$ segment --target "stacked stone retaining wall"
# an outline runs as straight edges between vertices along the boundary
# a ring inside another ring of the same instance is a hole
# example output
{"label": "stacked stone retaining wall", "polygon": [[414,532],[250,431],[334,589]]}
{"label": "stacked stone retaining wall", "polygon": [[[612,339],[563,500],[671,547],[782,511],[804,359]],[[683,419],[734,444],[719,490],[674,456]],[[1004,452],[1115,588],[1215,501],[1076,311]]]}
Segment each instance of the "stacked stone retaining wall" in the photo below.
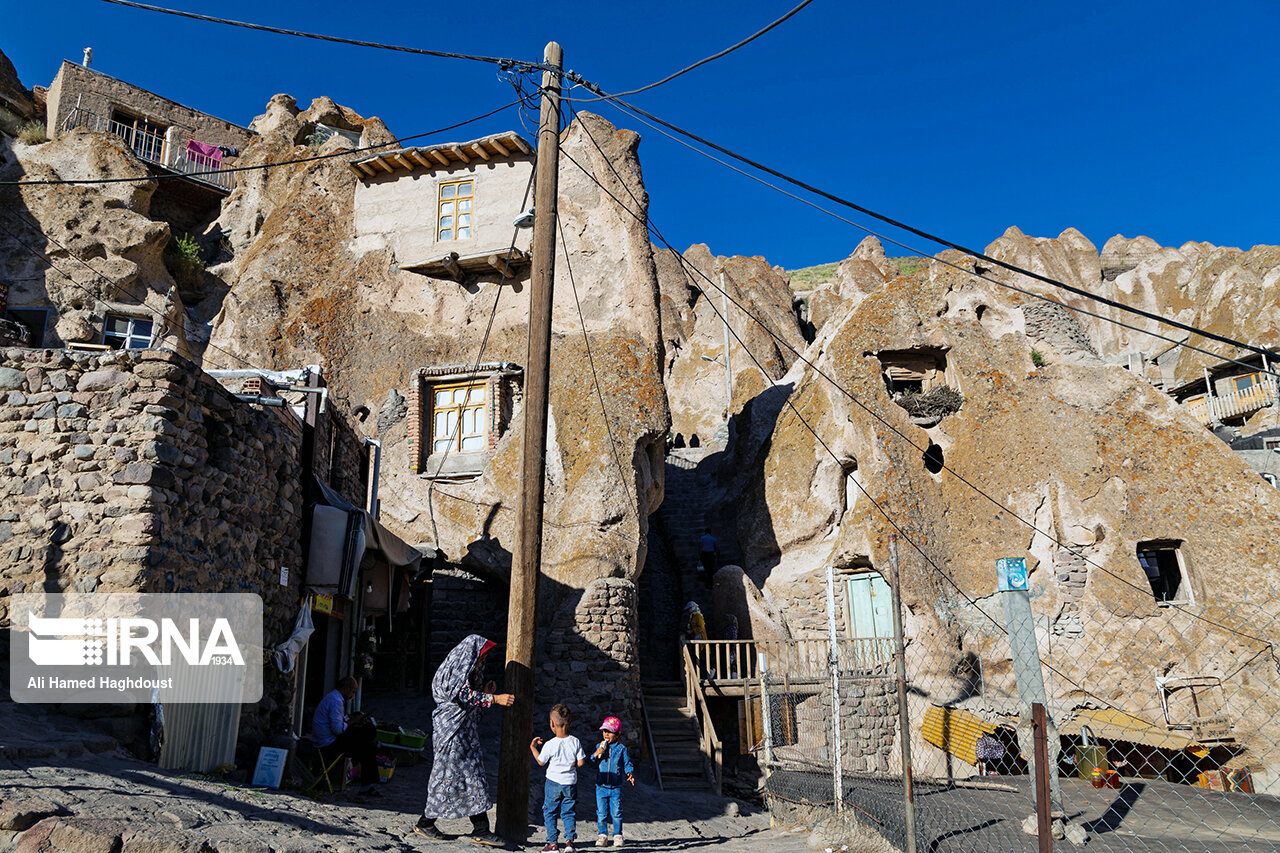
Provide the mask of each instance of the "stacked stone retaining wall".
{"label": "stacked stone retaining wall", "polygon": [[[289,409],[257,407],[240,401],[191,363],[165,350],[129,350],[105,353],[10,348],[0,351],[0,627],[8,624],[10,595],[23,592],[253,592],[264,598],[264,644],[280,643],[290,633],[301,593],[301,424]],[[254,743],[287,724],[292,682],[268,664],[261,703],[243,708],[241,740]],[[127,742],[144,734],[138,714],[112,726],[112,733]],[[280,568],[289,568],[287,586],[280,583]]]}

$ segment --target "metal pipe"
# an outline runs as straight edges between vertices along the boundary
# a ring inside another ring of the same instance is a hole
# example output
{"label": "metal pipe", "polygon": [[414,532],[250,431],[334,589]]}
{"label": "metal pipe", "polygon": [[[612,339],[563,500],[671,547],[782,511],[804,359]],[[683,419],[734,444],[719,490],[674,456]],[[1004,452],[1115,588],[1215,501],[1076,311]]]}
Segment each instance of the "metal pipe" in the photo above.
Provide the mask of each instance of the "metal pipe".
{"label": "metal pipe", "polygon": [[733,394],[732,381],[732,373],[730,361],[731,332],[729,323],[728,298],[723,269],[719,273],[721,297],[721,312],[724,329],[724,355],[726,402],[726,422],[732,417],[732,398]]}
{"label": "metal pipe", "polygon": [[366,510],[376,521],[379,517],[378,487],[380,472],[380,463],[382,450],[380,441],[366,437],[365,441],[367,446],[371,446],[373,450],[366,491]]}
{"label": "metal pipe", "polygon": [[903,624],[896,534],[889,536],[889,546],[891,565],[891,591],[895,645],[896,680],[900,734],[899,736],[904,786],[906,845],[903,853],[917,853],[913,769],[911,747],[911,732],[908,707]]}
{"label": "metal pipe", "polygon": [[837,814],[843,814],[843,782],[841,724],[841,709],[839,683],[839,659],[834,597],[834,578],[832,566],[828,563],[826,574],[827,611],[830,648],[829,659],[832,687],[832,723],[834,766],[834,794]]}
{"label": "metal pipe", "polygon": [[278,397],[271,397],[259,395],[239,394],[233,394],[235,398],[241,401],[273,407],[283,407],[287,405],[287,401]]}

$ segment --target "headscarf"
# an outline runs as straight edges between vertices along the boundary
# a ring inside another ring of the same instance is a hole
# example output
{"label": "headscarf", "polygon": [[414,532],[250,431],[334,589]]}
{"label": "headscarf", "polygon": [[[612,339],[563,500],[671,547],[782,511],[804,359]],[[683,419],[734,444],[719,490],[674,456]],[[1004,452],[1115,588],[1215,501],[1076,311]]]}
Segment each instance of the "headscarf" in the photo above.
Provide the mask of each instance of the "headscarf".
{"label": "headscarf", "polygon": [[476,664],[487,653],[497,645],[476,633],[468,636],[450,651],[438,669],[432,681],[432,695],[438,706],[450,702],[456,697],[463,686],[467,685]]}

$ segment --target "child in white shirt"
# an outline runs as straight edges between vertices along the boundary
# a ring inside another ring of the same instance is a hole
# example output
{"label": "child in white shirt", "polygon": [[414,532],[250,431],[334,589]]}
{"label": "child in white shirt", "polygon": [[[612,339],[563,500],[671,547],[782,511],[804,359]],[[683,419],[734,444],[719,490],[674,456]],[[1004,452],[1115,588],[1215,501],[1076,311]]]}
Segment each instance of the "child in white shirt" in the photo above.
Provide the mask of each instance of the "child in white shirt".
{"label": "child in white shirt", "polygon": [[[531,741],[531,752],[538,764],[547,767],[543,812],[547,843],[543,849],[544,853],[554,853],[561,850],[573,853],[576,836],[575,816],[577,769],[585,763],[585,753],[578,738],[568,734],[571,717],[568,707],[561,702],[551,709],[549,723],[554,736],[549,742],[537,736]],[[563,824],[566,842],[563,848],[558,846],[557,815]]]}

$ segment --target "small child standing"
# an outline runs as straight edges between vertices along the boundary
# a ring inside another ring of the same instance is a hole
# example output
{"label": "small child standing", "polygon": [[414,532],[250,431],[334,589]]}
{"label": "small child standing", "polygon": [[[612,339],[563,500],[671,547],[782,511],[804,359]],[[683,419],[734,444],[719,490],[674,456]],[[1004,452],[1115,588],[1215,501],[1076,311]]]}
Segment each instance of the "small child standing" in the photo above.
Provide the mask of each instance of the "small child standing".
{"label": "small child standing", "polygon": [[618,741],[622,722],[617,717],[609,716],[600,725],[602,741],[593,752],[591,758],[597,769],[596,796],[598,836],[596,842],[597,847],[609,846],[608,831],[612,822],[612,847],[623,847],[621,797],[621,788],[624,777],[633,787],[635,783],[633,762],[625,745]]}
{"label": "small child standing", "polygon": [[[543,849],[544,853],[562,850],[573,853],[576,836],[575,816],[577,769],[585,763],[585,754],[578,738],[567,734],[572,715],[566,705],[559,703],[551,708],[549,725],[555,737],[548,741],[536,736],[531,743],[531,751],[538,764],[547,767],[543,811],[547,843]],[[563,848],[558,847],[557,815],[563,824],[566,842]]]}

